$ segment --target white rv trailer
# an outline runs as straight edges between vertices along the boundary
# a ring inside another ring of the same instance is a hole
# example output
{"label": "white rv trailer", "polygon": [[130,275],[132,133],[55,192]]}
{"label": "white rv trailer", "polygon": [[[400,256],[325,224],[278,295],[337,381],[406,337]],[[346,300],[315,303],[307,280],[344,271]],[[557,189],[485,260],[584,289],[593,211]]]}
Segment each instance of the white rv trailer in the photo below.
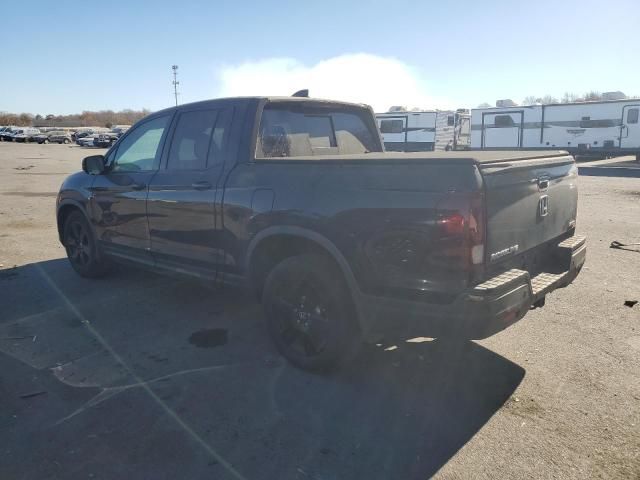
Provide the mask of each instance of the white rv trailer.
{"label": "white rv trailer", "polygon": [[625,99],[625,100],[522,106],[503,108],[487,108],[471,109],[471,149],[563,149],[575,154],[582,153],[597,153],[605,155],[633,154],[640,157],[640,99]]}
{"label": "white rv trailer", "polygon": [[432,110],[434,111],[393,111],[376,114],[377,122],[385,145],[385,149],[389,151],[401,151],[412,152],[468,148],[470,136],[470,126],[469,115],[462,112]]}

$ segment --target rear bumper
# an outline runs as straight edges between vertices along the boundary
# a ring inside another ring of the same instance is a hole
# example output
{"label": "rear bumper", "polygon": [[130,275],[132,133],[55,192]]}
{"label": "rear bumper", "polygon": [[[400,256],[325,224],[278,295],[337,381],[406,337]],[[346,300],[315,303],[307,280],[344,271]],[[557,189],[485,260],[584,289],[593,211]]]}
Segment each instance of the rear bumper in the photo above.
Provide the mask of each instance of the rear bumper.
{"label": "rear bumper", "polygon": [[458,295],[451,304],[428,304],[420,302],[362,295],[359,301],[359,309],[363,319],[362,323],[368,334],[375,334],[388,332],[403,333],[407,335],[437,337],[457,337],[471,339],[479,339],[486,338],[506,328],[521,319],[535,303],[544,299],[546,295],[554,290],[568,285],[576,278],[586,259],[586,237],[573,236],[557,245],[558,259],[567,267],[564,271],[557,273],[541,273],[533,277],[526,270],[512,269],[504,272]]}

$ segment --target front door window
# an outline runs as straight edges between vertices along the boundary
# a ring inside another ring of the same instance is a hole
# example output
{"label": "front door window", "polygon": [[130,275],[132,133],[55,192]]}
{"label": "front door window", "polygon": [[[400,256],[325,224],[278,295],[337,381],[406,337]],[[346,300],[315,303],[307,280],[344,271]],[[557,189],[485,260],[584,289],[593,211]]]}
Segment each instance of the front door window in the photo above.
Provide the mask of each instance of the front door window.
{"label": "front door window", "polygon": [[150,171],[157,170],[159,162],[161,140],[168,123],[170,116],[161,116],[148,121],[135,128],[121,141],[116,152],[112,170],[114,172],[129,172]]}

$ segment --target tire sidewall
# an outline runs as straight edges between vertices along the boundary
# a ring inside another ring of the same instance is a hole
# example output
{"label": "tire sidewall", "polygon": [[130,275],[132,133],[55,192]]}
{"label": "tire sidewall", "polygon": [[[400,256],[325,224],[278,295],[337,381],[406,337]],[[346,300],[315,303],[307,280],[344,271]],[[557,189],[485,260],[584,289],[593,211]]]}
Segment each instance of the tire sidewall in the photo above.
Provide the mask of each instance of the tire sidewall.
{"label": "tire sidewall", "polygon": [[70,214],[65,221],[63,239],[65,246],[67,242],[67,236],[70,226],[74,223],[81,223],[87,232],[89,239],[89,244],[91,252],[91,260],[86,266],[82,266],[72,261],[67,250],[67,256],[72,267],[79,275],[89,278],[94,278],[102,275],[105,271],[105,262],[98,247],[93,230],[84,215],[80,211],[75,211]]}
{"label": "tire sidewall", "polygon": [[[357,338],[357,331],[345,283],[340,272],[333,268],[328,267],[329,261],[320,255],[306,254],[285,259],[273,269],[266,279],[262,302],[265,310],[268,331],[278,351],[294,365],[306,370],[315,371],[325,371],[336,367],[347,357]],[[329,313],[327,342],[323,351],[317,355],[310,357],[295,351],[283,342],[280,332],[280,319],[274,308],[274,300],[282,289],[292,288],[304,278],[310,278],[325,302]]]}

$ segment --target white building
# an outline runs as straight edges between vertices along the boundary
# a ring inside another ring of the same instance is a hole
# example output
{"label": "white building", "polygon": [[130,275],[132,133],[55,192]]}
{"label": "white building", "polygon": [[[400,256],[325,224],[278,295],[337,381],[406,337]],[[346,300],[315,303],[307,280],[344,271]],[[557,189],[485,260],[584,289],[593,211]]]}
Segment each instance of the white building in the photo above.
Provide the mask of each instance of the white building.
{"label": "white building", "polygon": [[605,154],[633,154],[640,155],[640,99],[626,99],[626,100],[523,106],[504,108],[480,108],[471,110],[471,149],[562,149],[575,153],[598,152]]}
{"label": "white building", "polygon": [[441,111],[437,110],[423,111],[409,111],[391,108],[389,112],[376,114],[377,122],[387,151],[402,151],[411,152],[456,149],[464,149],[469,147],[470,135],[470,116],[463,111]]}

